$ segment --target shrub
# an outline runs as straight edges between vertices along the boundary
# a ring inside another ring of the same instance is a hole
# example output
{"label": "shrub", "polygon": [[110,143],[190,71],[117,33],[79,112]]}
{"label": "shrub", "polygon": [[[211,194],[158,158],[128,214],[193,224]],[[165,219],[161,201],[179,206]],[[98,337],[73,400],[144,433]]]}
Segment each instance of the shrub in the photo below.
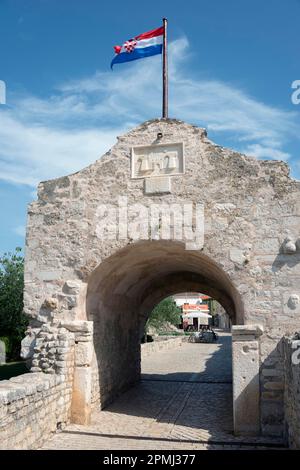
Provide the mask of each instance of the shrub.
{"label": "shrub", "polygon": [[162,328],[165,323],[168,322],[176,326],[180,324],[181,320],[180,318],[181,308],[177,307],[175,302],[172,297],[168,297],[159,303],[153,310],[147,322],[147,328],[152,327],[158,329]]}
{"label": "shrub", "polygon": [[15,253],[5,253],[0,259],[0,336],[6,338],[4,341],[7,348],[7,360],[19,359],[21,341],[24,336],[28,321],[27,317],[23,314],[23,299],[24,277],[24,258],[21,253],[21,248],[16,248]]}

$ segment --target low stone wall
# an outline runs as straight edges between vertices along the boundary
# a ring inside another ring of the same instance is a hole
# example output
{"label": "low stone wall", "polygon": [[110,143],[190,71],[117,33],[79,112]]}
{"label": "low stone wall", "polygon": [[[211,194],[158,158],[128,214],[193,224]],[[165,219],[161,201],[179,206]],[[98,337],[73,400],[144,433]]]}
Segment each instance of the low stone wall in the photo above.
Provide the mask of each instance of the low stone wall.
{"label": "low stone wall", "polygon": [[181,346],[182,342],[187,339],[184,335],[179,337],[171,337],[165,340],[157,341],[154,340],[153,342],[145,343],[141,345],[141,359],[142,359],[156,352],[171,349],[176,347]]}
{"label": "low stone wall", "polygon": [[70,416],[72,392],[72,384],[67,382],[65,376],[55,374],[51,375],[43,373],[29,373],[0,382],[0,449],[30,449],[39,447],[48,437],[58,429],[63,428],[70,420]]}
{"label": "low stone wall", "polygon": [[75,335],[64,328],[44,325],[39,331],[35,331],[31,336],[31,345],[27,345],[33,352],[31,360],[32,365],[31,372],[6,380],[0,381],[0,449],[31,449],[38,448],[50,435],[70,422],[72,413],[75,354]]}
{"label": "low stone wall", "polygon": [[285,429],[285,438],[290,448],[300,449],[300,340],[294,340],[290,338],[284,338],[283,342],[284,348],[285,391],[284,398]]}

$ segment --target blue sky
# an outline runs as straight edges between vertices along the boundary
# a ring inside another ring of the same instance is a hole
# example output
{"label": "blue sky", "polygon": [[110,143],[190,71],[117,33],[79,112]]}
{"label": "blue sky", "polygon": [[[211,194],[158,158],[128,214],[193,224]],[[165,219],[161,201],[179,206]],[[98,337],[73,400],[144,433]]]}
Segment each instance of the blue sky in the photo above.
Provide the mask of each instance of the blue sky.
{"label": "blue sky", "polygon": [[164,15],[169,19],[170,91],[170,116],[208,128],[209,137],[218,143],[257,157],[282,159],[289,162],[292,176],[300,179],[300,105],[294,105],[291,100],[291,83],[300,78],[300,0],[270,0],[263,2],[256,0],[188,0],[184,2],[175,0],[143,2],[138,9],[135,3],[121,1],[105,2],[98,0],[0,0],[0,79],[5,81],[7,88],[7,105],[0,105],[0,181],[1,211],[0,253],[24,245],[24,231],[27,204],[35,198],[35,189],[39,181],[63,175],[80,169],[99,158],[115,141],[116,136],[145,120],[161,116],[161,56],[115,66],[113,73],[109,67],[113,54],[113,45],[119,44],[131,37],[159,26]]}

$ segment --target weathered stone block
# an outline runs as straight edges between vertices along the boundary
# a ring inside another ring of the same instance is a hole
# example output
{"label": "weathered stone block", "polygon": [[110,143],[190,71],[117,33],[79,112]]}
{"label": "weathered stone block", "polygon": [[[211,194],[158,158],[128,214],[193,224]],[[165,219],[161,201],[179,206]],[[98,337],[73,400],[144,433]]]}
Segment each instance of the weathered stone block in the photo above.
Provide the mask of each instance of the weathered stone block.
{"label": "weathered stone block", "polygon": [[89,424],[90,420],[91,408],[91,367],[76,367],[74,373],[74,380],[72,400],[71,415],[72,422],[78,424]]}
{"label": "weathered stone block", "polygon": [[77,295],[81,292],[80,291],[82,284],[82,282],[73,280],[70,280],[66,281],[63,287],[63,291],[65,294],[72,295]]}
{"label": "weathered stone block", "polygon": [[[234,411],[234,429],[236,434],[255,435],[259,434],[260,430],[260,397],[259,374],[259,349],[257,340],[246,340],[246,338],[255,334],[259,337],[263,331],[258,325],[246,325],[244,326],[237,326],[233,327],[233,342],[232,346],[233,364],[233,389]],[[234,340],[236,333],[245,340],[239,341]]]}
{"label": "weathered stone block", "polygon": [[75,320],[70,322],[66,321],[62,321],[60,325],[68,330],[72,332],[87,333],[92,334],[93,330],[93,322],[89,321],[85,321]]}
{"label": "weathered stone block", "polygon": [[75,362],[76,366],[81,366],[90,365],[92,360],[93,354],[93,346],[92,342],[80,342],[76,344],[75,349]]}
{"label": "weathered stone block", "polygon": [[145,179],[145,194],[151,194],[170,193],[171,191],[171,181],[169,177],[159,177],[157,178],[149,178]]}

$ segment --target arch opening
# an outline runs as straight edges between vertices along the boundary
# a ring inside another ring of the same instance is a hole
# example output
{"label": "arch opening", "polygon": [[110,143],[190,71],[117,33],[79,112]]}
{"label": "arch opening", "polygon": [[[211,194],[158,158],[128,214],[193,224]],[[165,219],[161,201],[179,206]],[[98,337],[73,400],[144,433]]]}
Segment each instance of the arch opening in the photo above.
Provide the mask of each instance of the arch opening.
{"label": "arch opening", "polygon": [[243,324],[243,304],[239,293],[227,274],[215,261],[198,251],[186,251],[183,243],[170,241],[148,241],[133,244],[121,249],[101,263],[91,274],[88,282],[87,299],[87,319],[94,321],[94,345],[95,353],[93,362],[92,393],[92,403],[100,402],[102,409],[117,396],[140,379],[140,341],[143,334],[145,324],[153,308],[165,297],[181,292],[201,292],[215,299],[223,306],[230,318],[232,324]]}

